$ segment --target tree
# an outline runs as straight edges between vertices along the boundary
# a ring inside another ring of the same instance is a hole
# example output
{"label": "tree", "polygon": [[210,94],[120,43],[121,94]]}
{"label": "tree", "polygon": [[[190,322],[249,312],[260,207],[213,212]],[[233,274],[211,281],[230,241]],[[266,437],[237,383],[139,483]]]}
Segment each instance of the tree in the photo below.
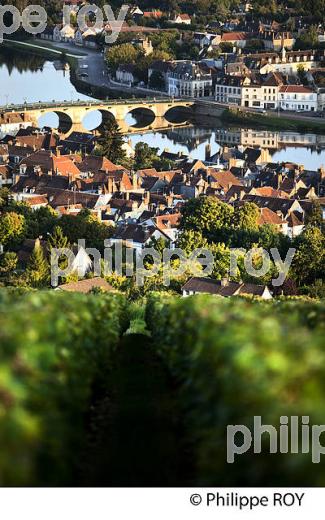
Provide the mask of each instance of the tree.
{"label": "tree", "polygon": [[149,83],[149,87],[153,89],[160,90],[164,90],[165,88],[165,81],[163,76],[161,72],[159,71],[153,71],[150,77]]}
{"label": "tree", "polygon": [[59,249],[62,248],[67,248],[69,247],[69,243],[68,238],[64,235],[61,227],[56,225],[51,235],[49,235],[48,245],[50,250],[53,248]]}
{"label": "tree", "polygon": [[320,229],[322,229],[323,224],[322,209],[320,204],[318,200],[316,200],[312,202],[312,207],[310,212],[306,214],[306,222],[305,222],[307,226],[316,227]]}
{"label": "tree", "polygon": [[325,238],[321,230],[317,227],[307,226],[303,233],[295,240],[296,252],[292,264],[293,273],[299,285],[309,284],[315,282],[316,279],[320,279],[324,277],[324,266],[325,256],[324,252],[325,246]]}
{"label": "tree", "polygon": [[313,25],[312,25],[303,33],[300,39],[300,43],[301,43],[303,48],[307,48],[308,49],[317,46],[319,42],[318,41],[318,36],[317,27]]}
{"label": "tree", "polygon": [[49,274],[49,266],[47,261],[44,255],[43,249],[41,245],[39,240],[37,238],[34,249],[29,259],[26,271],[26,276],[29,283],[32,287],[41,287],[45,285],[48,280]]}
{"label": "tree", "polygon": [[220,43],[220,48],[222,52],[227,53],[231,53],[233,50],[233,46],[232,44],[228,42],[223,42],[225,43]]}
{"label": "tree", "polygon": [[128,63],[126,64],[135,64],[140,54],[138,50],[130,43],[125,43],[120,45],[116,45],[109,48],[106,54],[106,60],[109,67],[110,68],[115,71],[120,64]]}
{"label": "tree", "polygon": [[1,216],[0,221],[0,244],[7,246],[11,246],[22,240],[25,230],[25,220],[24,216],[19,214],[15,212],[8,212]]}
{"label": "tree", "polygon": [[9,201],[10,192],[8,188],[1,188],[0,191],[0,208],[3,207],[7,206]]}
{"label": "tree", "polygon": [[234,215],[234,225],[238,228],[244,230],[258,230],[258,225],[259,209],[256,204],[250,202],[246,202],[242,206],[235,210]]}
{"label": "tree", "polygon": [[48,248],[52,255],[52,249],[57,259],[57,262],[61,270],[66,268],[68,264],[68,260],[65,254],[59,256],[58,249],[68,249],[70,246],[68,239],[63,233],[61,226],[56,226],[53,230],[52,234],[49,234],[48,244]]}
{"label": "tree", "polygon": [[186,203],[184,205],[181,211],[182,217],[180,225],[181,229],[190,229],[202,232],[203,237],[211,238],[217,229],[231,227],[233,212],[233,208],[227,204],[221,202],[216,198],[203,196],[196,199],[191,199]]}
{"label": "tree", "polygon": [[140,142],[136,144],[135,149],[134,164],[134,168],[137,170],[141,169],[150,168],[153,166],[153,162],[158,159],[157,151],[158,153],[158,148],[149,147],[148,143]]}
{"label": "tree", "polygon": [[7,252],[1,256],[0,259],[0,273],[4,274],[8,274],[12,272],[17,266],[18,260],[17,254],[13,252]]}
{"label": "tree", "polygon": [[181,231],[178,237],[177,243],[177,247],[181,248],[188,256],[196,248],[207,248],[208,244],[207,240],[203,237],[201,232],[195,230],[189,229]]}
{"label": "tree", "polygon": [[230,263],[230,249],[226,247],[224,243],[214,244],[209,246],[209,250],[212,252],[214,260],[213,266],[212,277],[217,279],[221,279],[229,275]]}
{"label": "tree", "polygon": [[177,47],[176,41],[179,37],[179,31],[173,30],[171,31],[166,31],[154,33],[150,34],[150,39],[152,43],[155,52],[159,52],[163,51],[167,53],[171,58],[175,58],[175,51]]}
{"label": "tree", "polygon": [[115,164],[121,164],[126,158],[126,153],[123,148],[124,142],[122,134],[118,125],[115,119],[109,119],[105,123],[102,130],[101,134],[97,141],[98,145],[96,151],[99,154],[108,158]]}
{"label": "tree", "polygon": [[110,237],[112,233],[112,229],[98,221],[97,217],[91,214],[88,209],[82,209],[77,216],[65,215],[60,219],[60,226],[71,244],[77,243],[79,239],[84,239],[87,247],[95,248],[100,251],[104,251],[104,240]]}

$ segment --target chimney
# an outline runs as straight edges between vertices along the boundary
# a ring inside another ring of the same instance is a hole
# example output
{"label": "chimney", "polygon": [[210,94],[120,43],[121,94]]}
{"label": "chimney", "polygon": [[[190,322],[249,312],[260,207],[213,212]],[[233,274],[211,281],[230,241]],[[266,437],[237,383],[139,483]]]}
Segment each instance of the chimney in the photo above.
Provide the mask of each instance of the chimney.
{"label": "chimney", "polygon": [[321,166],[318,171],[319,171],[320,182],[321,180],[322,182],[325,178],[325,170],[324,166]]}
{"label": "chimney", "polygon": [[132,175],[132,183],[133,189],[137,189],[138,187],[138,181],[137,174],[134,172]]}
{"label": "chimney", "polygon": [[278,173],[277,178],[277,189],[280,189],[280,187],[282,183],[282,174],[280,173]]}
{"label": "chimney", "polygon": [[19,181],[20,177],[21,176],[17,173],[13,173],[13,185],[14,185]]}
{"label": "chimney", "polygon": [[113,193],[114,189],[113,191],[113,180],[110,176],[108,179],[108,192],[109,194]]}

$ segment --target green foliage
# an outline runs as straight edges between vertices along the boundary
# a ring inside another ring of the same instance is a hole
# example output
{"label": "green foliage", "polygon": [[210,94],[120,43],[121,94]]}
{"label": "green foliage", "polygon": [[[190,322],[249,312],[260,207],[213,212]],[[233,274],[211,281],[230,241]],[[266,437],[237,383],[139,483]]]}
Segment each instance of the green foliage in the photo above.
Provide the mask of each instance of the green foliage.
{"label": "green foliage", "polygon": [[79,239],[84,239],[87,247],[96,248],[102,252],[104,248],[104,240],[111,236],[112,230],[104,224],[98,221],[95,215],[91,214],[89,210],[83,209],[76,216],[68,215],[64,215],[60,220],[60,226],[65,236],[67,237],[70,244],[76,244]]}
{"label": "green foliage", "polygon": [[228,425],[246,425],[252,432],[254,416],[261,416],[263,424],[272,424],[278,429],[280,416],[309,415],[311,424],[322,424],[323,418],[325,353],[323,347],[324,323],[325,312],[324,303],[290,300],[274,302],[259,302],[239,298],[227,299],[204,295],[185,298],[169,298],[164,295],[153,294],[147,300],[146,319],[158,351],[179,383],[179,400],[185,415],[188,434],[193,447],[193,455],[197,468],[197,475],[194,485],[252,486],[261,485],[273,485],[280,480],[282,485],[325,485],[324,460],[319,464],[312,464],[311,454],[282,454],[270,455],[268,436],[262,440],[262,453],[252,455],[251,451],[236,458],[232,465],[226,462],[226,434]]}
{"label": "green foliage", "polygon": [[50,251],[53,247],[58,249],[63,248],[67,248],[69,247],[69,243],[68,238],[64,235],[61,227],[59,226],[55,226],[52,233],[49,237],[48,244]]}
{"label": "green foliage", "polygon": [[306,214],[305,221],[306,225],[308,226],[317,227],[322,230],[323,224],[322,209],[320,204],[318,200],[314,200],[312,204],[312,208],[310,212]]}
{"label": "green foliage", "polygon": [[24,235],[25,229],[25,220],[24,216],[19,214],[15,212],[8,212],[0,216],[0,244],[2,243],[6,247],[10,247],[18,243],[22,240]]}
{"label": "green foliage", "polygon": [[146,143],[142,142],[138,142],[135,146],[134,167],[136,170],[149,168],[153,167],[155,161],[159,162],[159,158],[157,154],[158,148],[151,147]]}
{"label": "green foliage", "polygon": [[301,235],[298,236],[295,242],[296,251],[292,265],[293,272],[299,285],[303,285],[312,283],[316,281],[316,279],[324,279],[324,274],[325,256],[324,252],[325,248],[325,237],[321,230],[317,227],[307,226]]}
{"label": "green foliage", "polygon": [[16,253],[12,252],[7,252],[0,256],[0,273],[3,274],[8,274],[14,270],[17,266],[18,260]]}
{"label": "green foliage", "polygon": [[121,164],[126,158],[126,154],[123,148],[124,142],[122,134],[120,130],[119,126],[115,120],[110,118],[105,123],[102,129],[101,134],[98,138],[97,142],[98,144],[96,150],[97,153],[108,158],[115,164]]}
{"label": "green foliage", "polygon": [[259,209],[257,205],[253,203],[245,202],[234,214],[234,225],[238,228],[244,230],[258,230],[258,225]]}
{"label": "green foliage", "polygon": [[304,32],[297,39],[295,43],[294,49],[297,50],[301,50],[314,48],[318,46],[319,45],[318,38],[317,27],[313,25],[312,25]]}
{"label": "green foliage", "polygon": [[165,86],[165,81],[163,76],[161,72],[159,71],[153,71],[150,77],[149,83],[149,87],[153,89],[160,90],[164,90]]}
{"label": "green foliage", "polygon": [[233,208],[213,197],[200,197],[198,198],[189,200],[182,208],[182,217],[180,227],[185,230],[189,229],[202,232],[203,237],[207,238],[213,234],[215,230],[226,227],[230,227],[232,220]]}
{"label": "green foliage", "polygon": [[31,286],[36,288],[41,287],[47,284],[49,276],[49,265],[45,257],[43,249],[39,241],[36,241],[34,249],[30,257],[27,265],[26,274],[26,278],[28,282]]}
{"label": "green foliage", "polygon": [[135,64],[140,54],[138,50],[130,43],[124,43],[124,44],[112,46],[107,50],[106,56],[106,60],[108,65],[112,70],[116,70],[120,64]]}
{"label": "green foliage", "polygon": [[0,486],[37,486],[75,485],[81,451],[85,438],[84,416],[89,408],[94,380],[105,380],[109,377],[112,355],[120,334],[126,327],[124,299],[117,295],[88,296],[73,294],[68,295],[57,292],[26,293],[18,297],[16,293],[0,291],[0,328],[2,337],[0,351]]}

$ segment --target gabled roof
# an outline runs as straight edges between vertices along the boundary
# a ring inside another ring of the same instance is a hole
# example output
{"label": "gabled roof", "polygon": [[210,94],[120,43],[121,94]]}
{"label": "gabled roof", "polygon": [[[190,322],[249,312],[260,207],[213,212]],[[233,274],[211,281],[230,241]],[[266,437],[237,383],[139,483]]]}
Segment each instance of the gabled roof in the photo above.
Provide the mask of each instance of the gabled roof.
{"label": "gabled roof", "polygon": [[33,175],[26,177],[20,177],[17,183],[13,186],[12,191],[18,193],[24,191],[29,191],[33,189],[36,193],[43,194],[49,189],[67,189],[69,186],[69,178],[61,176],[54,176],[45,174],[40,176]]}
{"label": "gabled roof", "polygon": [[98,156],[92,155],[87,155],[78,166],[81,172],[95,172],[100,170],[110,172],[108,171],[125,170],[120,166],[116,165],[109,160],[105,157]]}
{"label": "gabled roof", "polygon": [[262,296],[267,289],[265,285],[260,285],[227,281],[224,284],[222,280],[215,280],[205,277],[193,277],[185,283],[182,289],[184,291],[198,293],[205,293],[228,297],[236,295],[247,295]]}
{"label": "gabled roof", "polygon": [[179,226],[180,221],[181,217],[181,213],[171,213],[173,214],[168,214],[160,215],[155,217],[154,220],[158,228],[162,230],[171,228],[175,228]]}
{"label": "gabled roof", "polygon": [[229,190],[228,189],[233,185],[240,186],[242,185],[241,181],[236,177],[229,171],[220,170],[220,171],[213,170],[212,168],[209,168],[208,173],[211,178],[212,178],[212,182],[217,182],[221,188]]}
{"label": "gabled roof", "polygon": [[222,36],[221,41],[224,42],[238,41],[247,39],[247,33],[243,32],[226,32],[228,33],[223,33]]}
{"label": "gabled roof", "polygon": [[302,220],[300,216],[298,216],[297,212],[291,212],[287,219],[288,225],[291,229],[292,228],[296,226],[302,226],[303,224]]}
{"label": "gabled roof", "polygon": [[61,285],[54,290],[61,290],[69,292],[88,293],[94,288],[98,288],[107,291],[112,291],[113,287],[104,279],[100,277],[96,277],[88,279],[82,280]]}
{"label": "gabled roof", "polygon": [[262,225],[266,224],[273,225],[277,226],[285,224],[285,221],[279,216],[275,212],[268,208],[259,208],[259,213],[258,222],[257,220],[258,225]]}
{"label": "gabled roof", "polygon": [[[156,226],[148,226],[136,224],[126,224],[128,225],[123,225],[119,227],[113,235],[113,239],[118,239],[124,241],[128,241],[132,240],[138,243],[145,244],[152,236],[158,229]],[[165,234],[166,239],[170,240],[168,236]],[[159,232],[164,234],[160,228]]]}
{"label": "gabled roof", "polygon": [[281,87],[280,86],[279,92],[282,93],[298,93],[311,94],[315,92],[310,88],[300,85],[285,85]]}

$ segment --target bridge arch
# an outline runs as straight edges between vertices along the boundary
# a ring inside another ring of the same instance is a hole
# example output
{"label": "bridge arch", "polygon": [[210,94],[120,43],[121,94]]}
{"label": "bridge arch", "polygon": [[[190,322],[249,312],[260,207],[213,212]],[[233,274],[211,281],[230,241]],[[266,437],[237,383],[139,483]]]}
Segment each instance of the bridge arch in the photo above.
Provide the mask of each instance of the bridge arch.
{"label": "bridge arch", "polygon": [[49,126],[51,128],[58,129],[59,132],[63,133],[67,133],[72,129],[73,122],[70,116],[66,113],[62,111],[53,109],[46,111],[40,113],[37,119],[38,126],[41,128],[45,126]]}
{"label": "bridge arch", "polygon": [[165,118],[167,122],[174,124],[183,124],[189,122],[193,117],[193,112],[191,107],[179,105],[179,106],[175,105],[167,109],[167,110],[164,115],[164,119]]}
{"label": "bridge arch", "polygon": [[155,121],[156,115],[152,109],[145,107],[137,107],[127,112],[124,120],[130,128],[134,128],[143,129],[149,127]]}

